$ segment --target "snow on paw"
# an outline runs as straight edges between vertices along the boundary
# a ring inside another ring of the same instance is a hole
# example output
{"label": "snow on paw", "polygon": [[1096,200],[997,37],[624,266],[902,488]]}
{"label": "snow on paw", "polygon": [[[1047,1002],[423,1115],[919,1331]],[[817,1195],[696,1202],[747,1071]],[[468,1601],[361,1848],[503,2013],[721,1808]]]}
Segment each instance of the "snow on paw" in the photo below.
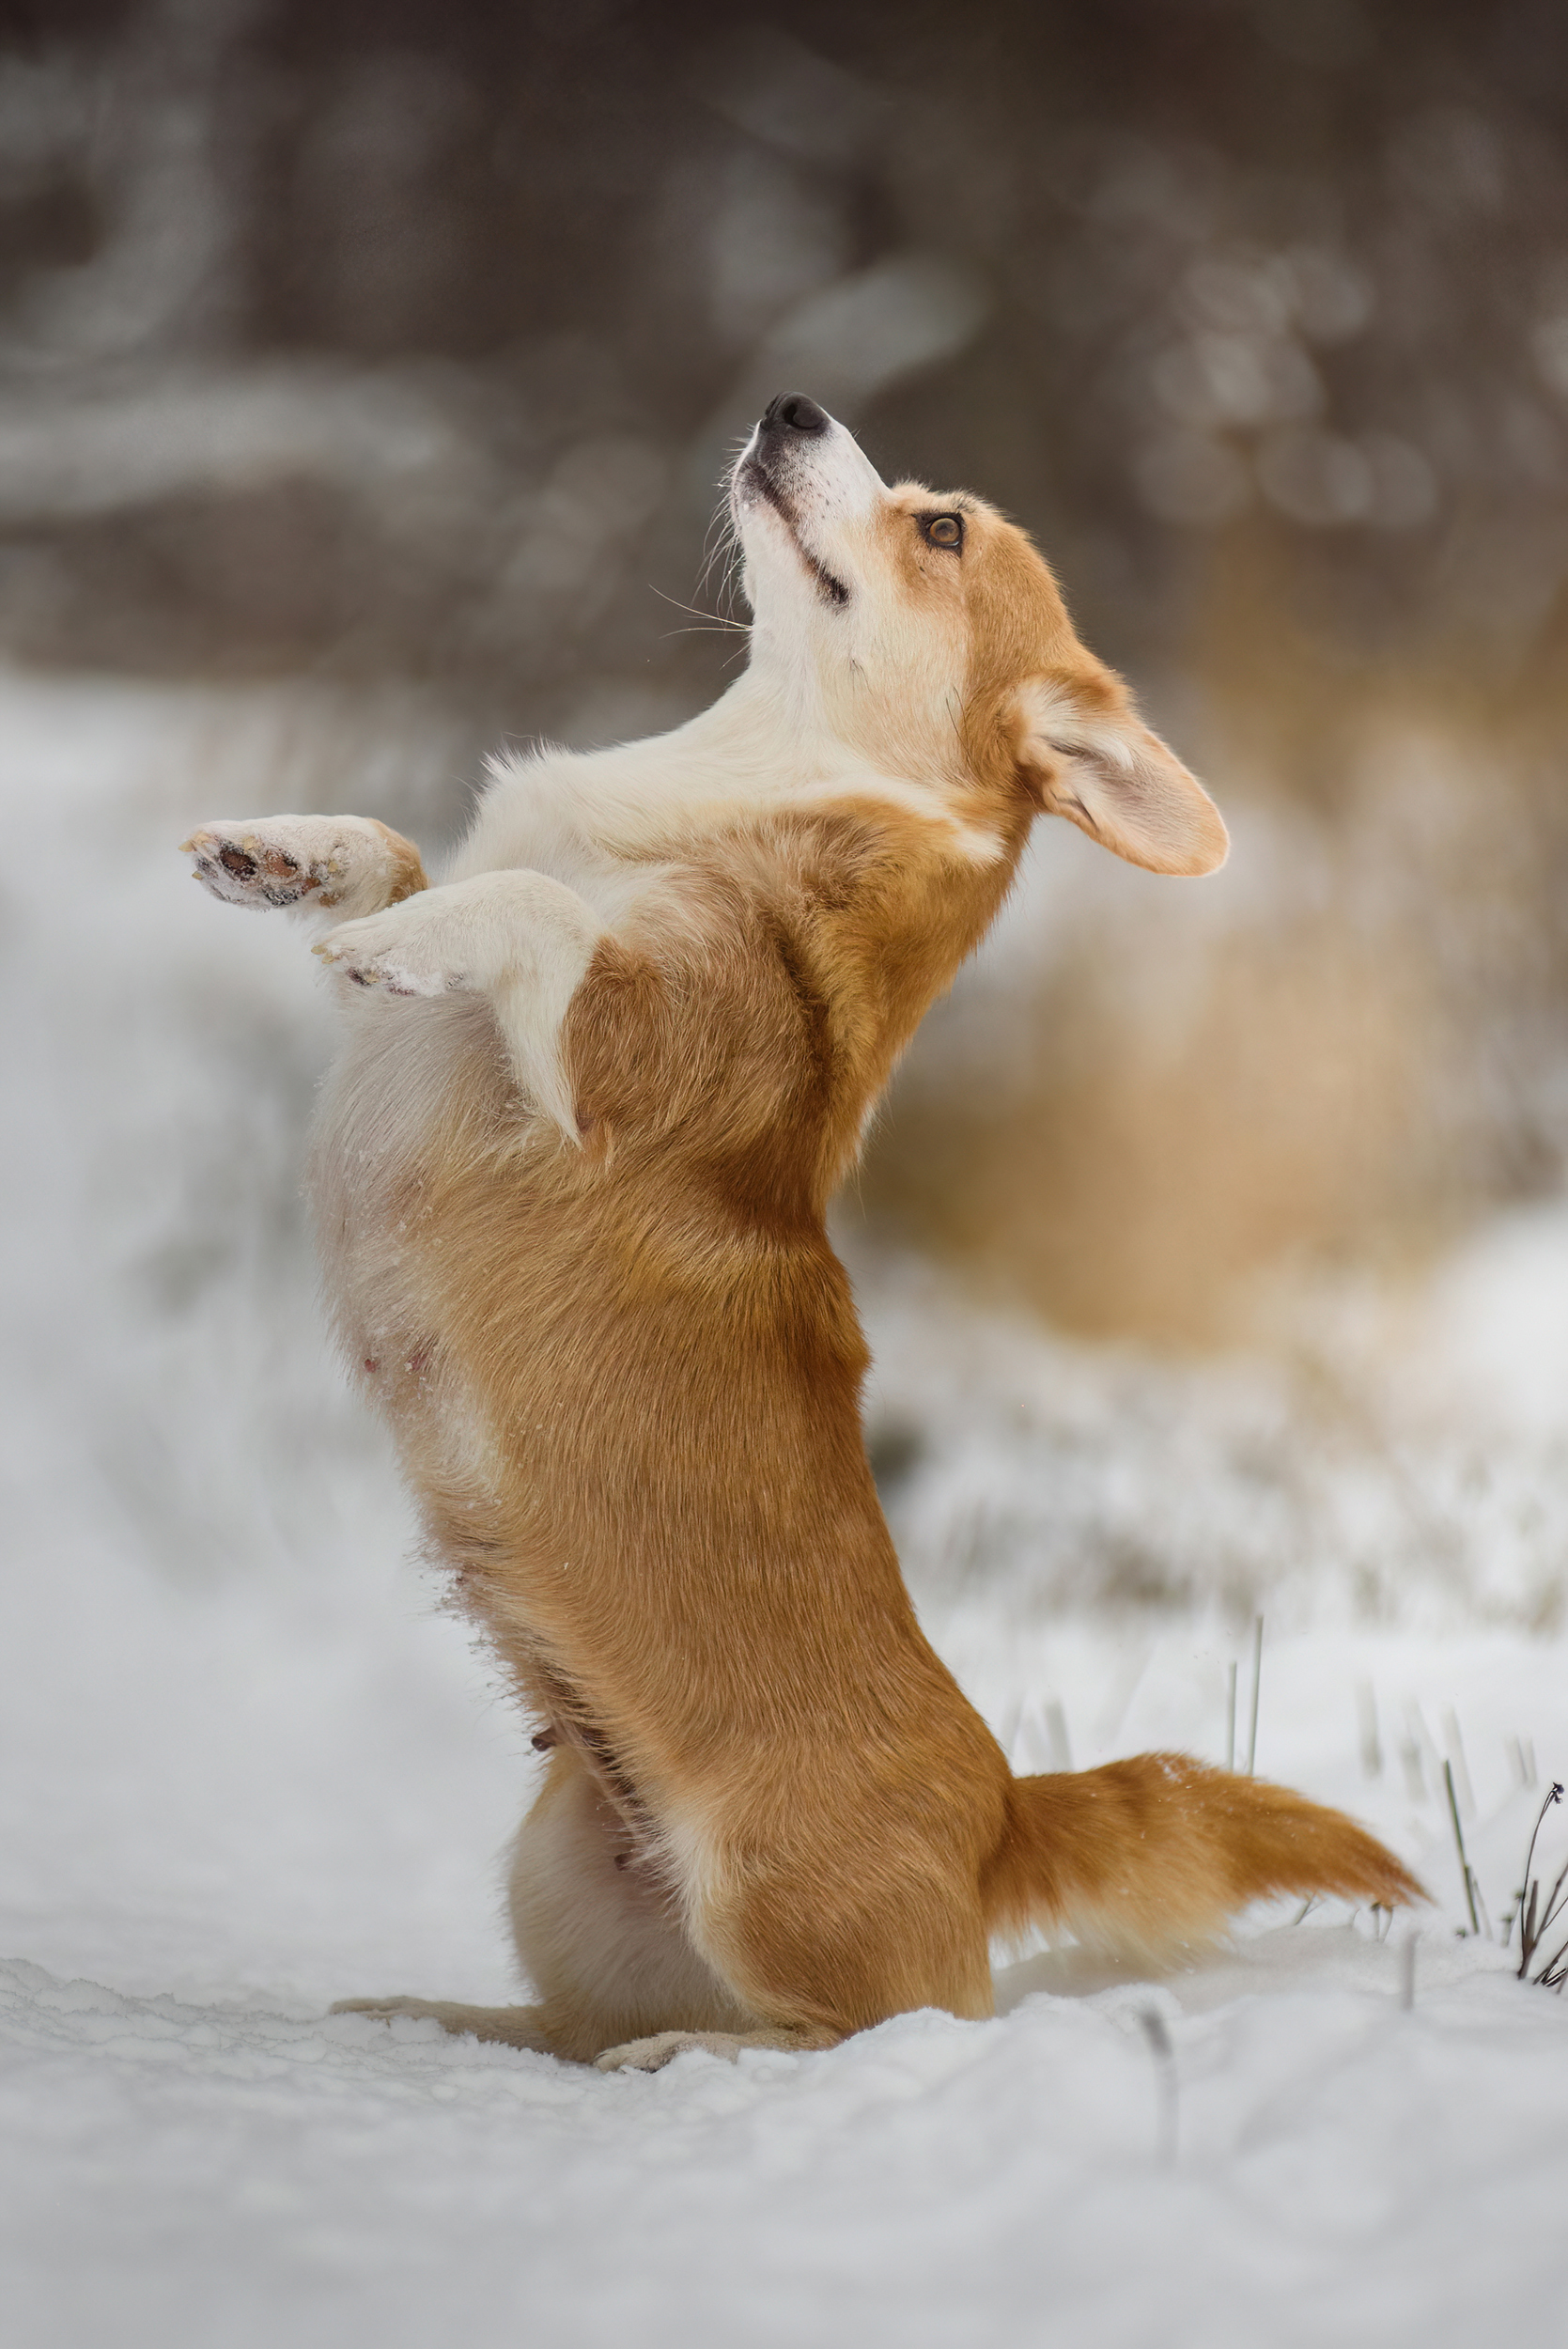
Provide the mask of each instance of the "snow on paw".
{"label": "snow on paw", "polygon": [[180,847],[194,858],[194,877],[223,902],[257,907],[317,907],[340,910],[343,916],[360,915],[408,898],[427,885],[418,850],[374,817],[287,814],[256,818],[217,819],[198,828]]}
{"label": "snow on paw", "polygon": [[225,902],[259,908],[292,906],[323,890],[331,876],[323,862],[311,856],[311,846],[286,818],[218,823],[199,828],[180,847],[194,857],[194,875],[212,894]]}
{"label": "snow on paw", "polygon": [[382,986],[389,993],[407,996],[434,996],[468,986],[470,978],[454,953],[460,943],[456,926],[429,897],[414,898],[379,913],[339,925],[312,949],[324,962],[362,987]]}

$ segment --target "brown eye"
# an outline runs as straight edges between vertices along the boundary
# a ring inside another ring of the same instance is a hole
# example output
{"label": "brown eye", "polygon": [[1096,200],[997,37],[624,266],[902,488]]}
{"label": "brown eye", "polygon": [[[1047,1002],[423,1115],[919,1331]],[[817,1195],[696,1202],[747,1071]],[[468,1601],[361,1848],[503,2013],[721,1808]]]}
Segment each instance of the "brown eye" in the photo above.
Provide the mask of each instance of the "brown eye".
{"label": "brown eye", "polygon": [[961,518],[954,513],[921,518],[921,529],[928,543],[948,551],[960,550],[963,542],[964,529]]}

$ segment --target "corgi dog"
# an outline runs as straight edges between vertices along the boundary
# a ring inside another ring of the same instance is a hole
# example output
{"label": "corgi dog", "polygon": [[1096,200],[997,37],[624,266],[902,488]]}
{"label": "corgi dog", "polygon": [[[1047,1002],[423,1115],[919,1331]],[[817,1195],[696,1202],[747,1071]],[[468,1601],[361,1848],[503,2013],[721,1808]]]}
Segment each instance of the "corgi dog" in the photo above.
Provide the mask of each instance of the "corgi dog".
{"label": "corgi dog", "polygon": [[918,1627],[866,1460],[860,1409],[868,1352],[824,1220],[901,1051],[998,913],[1037,817],[1062,815],[1118,855],[1165,875],[1203,875],[1223,862],[1228,835],[1213,802],[1074,631],[1053,576],[1024,533],[976,497],[884,484],[849,432],[803,395],[779,396],[756,424],[729,484],[752,619],[749,667],[709,710],[661,738],[588,754],[501,757],[465,842],[434,883],[417,848],[372,817],[305,816],[210,822],[188,841],[197,879],[225,903],[302,909],[328,925],[314,950],[335,975],[346,1034],[317,1119],[311,1179],[318,1236],[346,1359],[394,1432],[428,1546],[535,1719],[548,1767],[511,1859],[510,1917],[533,2003],[490,2010],[398,1997],[346,2003],[606,2067],[656,2068],[685,2048],[821,2048],[904,2010],[992,2015],[991,1944],[1039,1928],[1143,1966],[1199,1951],[1248,1903],[1285,1891],[1393,1905],[1422,1896],[1400,1862],[1350,1820],[1290,1792],[1163,1752],[1076,1773],[1018,1777]]}

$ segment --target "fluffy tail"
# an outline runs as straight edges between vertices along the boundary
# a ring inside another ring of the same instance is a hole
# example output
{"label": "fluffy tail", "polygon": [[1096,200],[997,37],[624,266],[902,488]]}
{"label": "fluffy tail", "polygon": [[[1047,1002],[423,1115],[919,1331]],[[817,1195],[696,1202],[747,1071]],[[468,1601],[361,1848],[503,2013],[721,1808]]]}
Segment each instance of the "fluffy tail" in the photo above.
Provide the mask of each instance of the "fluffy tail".
{"label": "fluffy tail", "polygon": [[1035,1927],[1066,1931],[1079,1943],[1120,1956],[1168,1961],[1211,1944],[1230,1918],[1255,1901],[1278,1894],[1329,1894],[1392,1906],[1427,1898],[1418,1882],[1389,1851],[1344,1815],[1275,1785],[1202,1765],[1181,1755],[1157,1752],[1077,1773],[1026,1777],[1011,1781],[1006,1830],[985,1886],[989,1930],[1001,1937]]}

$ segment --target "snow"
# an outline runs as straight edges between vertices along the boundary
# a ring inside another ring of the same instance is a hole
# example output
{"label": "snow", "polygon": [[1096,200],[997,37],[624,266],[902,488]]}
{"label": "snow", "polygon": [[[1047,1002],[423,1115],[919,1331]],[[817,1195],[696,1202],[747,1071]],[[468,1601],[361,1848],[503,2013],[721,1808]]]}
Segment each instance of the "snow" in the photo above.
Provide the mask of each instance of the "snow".
{"label": "snow", "polygon": [[[32,2151],[8,2193],[8,2219],[47,2280],[32,2313],[39,2339],[258,2341],[572,2341],[950,2343],[960,2341],[1452,2341],[1548,2307],[1560,2272],[1561,2102],[1568,2049],[1556,2004],[1445,1953],[1408,2016],[1390,1995],[1390,1953],[1328,1930],[1272,1937],[1184,1997],[1123,1989],[1092,1999],[1035,1995],[1003,2021],[974,2027],[926,2015],[889,2024],[825,2058],[685,2059],[665,2076],[585,2079],[542,2059],[442,2039],[434,2026],[287,2016],[256,2006],[136,1999],[19,1966],[8,1969],[7,2134]],[[1182,2080],[1176,2160],[1158,2156],[1156,2085],[1137,2008],[1155,1996],[1169,2019]]]}
{"label": "snow", "polygon": [[[0,679],[10,1211],[0,1233],[11,1338],[0,1429],[8,1559],[0,1607],[0,2326],[23,2349],[493,2344],[1119,2344],[1458,2341],[1560,2322],[1568,2012],[1465,1920],[1440,1765],[1449,1759],[1493,1931],[1508,1906],[1544,1785],[1568,1760],[1568,1692],[1556,1611],[1568,1517],[1568,1213],[1544,1207],[1486,1231],[1419,1291],[1318,1298],[1274,1350],[1208,1365],[1069,1346],[963,1301],[928,1269],[879,1258],[847,1232],[879,1359],[873,1405],[894,1517],[931,1634],[1025,1767],[1172,1742],[1223,1759],[1233,1664],[1245,1738],[1254,1610],[1265,1612],[1258,1767],[1365,1816],[1421,1870],[1436,1904],[1410,1927],[1329,1908],[1249,1919],[1232,1953],[1163,1983],[1093,1977],[1066,1952],[1032,1953],[1000,1975],[996,2023],[908,2015],[826,2055],[682,2059],[663,2075],[602,2077],[401,2023],[324,2015],[334,1997],[384,1991],[495,2000],[511,1996],[497,1862],[537,1766],[483,1663],[407,1557],[409,1524],[383,1444],[344,1391],[322,1343],[296,1190],[301,1131],[330,1021],[298,933],[212,907],[185,879],[172,845],[214,806],[384,805],[434,756],[434,723],[259,691],[225,693]],[[1415,1929],[1415,2005],[1401,2007],[1402,1937]],[[1559,1810],[1542,1838],[1552,1869],[1568,1850]]]}

